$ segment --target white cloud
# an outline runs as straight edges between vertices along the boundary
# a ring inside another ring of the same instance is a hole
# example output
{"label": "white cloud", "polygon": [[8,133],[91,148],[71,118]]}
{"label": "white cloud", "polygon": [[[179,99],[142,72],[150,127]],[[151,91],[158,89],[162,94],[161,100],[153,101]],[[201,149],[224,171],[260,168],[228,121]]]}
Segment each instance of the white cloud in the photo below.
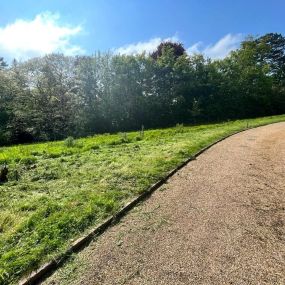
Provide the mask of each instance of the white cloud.
{"label": "white cloud", "polygon": [[71,55],[83,53],[84,51],[80,46],[71,44],[71,38],[79,34],[82,30],[82,26],[73,26],[75,27],[59,24],[60,15],[47,12],[36,15],[37,16],[32,20],[17,19],[15,22],[0,28],[0,55],[5,57],[7,59],[26,59],[35,56],[43,55],[54,52],[59,52],[67,55]]}
{"label": "white cloud", "polygon": [[149,53],[153,52],[161,42],[166,41],[171,41],[176,42],[174,41],[179,41],[178,37],[174,36],[173,37],[165,38],[163,39],[159,37],[153,38],[148,41],[144,42],[140,42],[127,45],[124,46],[113,50],[117,54],[127,55],[131,55],[140,54],[144,52]]}
{"label": "white cloud", "polygon": [[187,49],[187,53],[191,55],[192,54],[196,54],[201,53],[200,48],[200,46],[204,45],[203,44],[202,42],[198,42],[196,43]]}
{"label": "white cloud", "polygon": [[202,46],[204,46],[202,42],[200,42],[196,43],[187,49],[188,54],[202,53],[202,54],[213,59],[220,59],[225,57],[232,51],[238,48],[240,44],[243,39],[244,38],[242,34],[228,34],[222,38],[217,42],[214,44],[209,45],[205,47]]}

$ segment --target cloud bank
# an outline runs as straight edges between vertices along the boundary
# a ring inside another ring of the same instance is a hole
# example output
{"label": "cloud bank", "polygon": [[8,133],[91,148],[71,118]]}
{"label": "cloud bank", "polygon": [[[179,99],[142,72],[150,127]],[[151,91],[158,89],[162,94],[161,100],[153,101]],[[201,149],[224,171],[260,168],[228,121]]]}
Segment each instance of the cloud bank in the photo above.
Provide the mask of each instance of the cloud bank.
{"label": "cloud bank", "polygon": [[31,57],[44,55],[49,53],[58,52],[70,55],[80,54],[85,51],[79,46],[71,43],[71,39],[81,33],[83,27],[79,26],[73,26],[75,27],[64,25],[59,23],[60,18],[60,14],[55,14],[48,12],[46,12],[36,15],[34,19],[30,20],[17,19],[15,22],[0,28],[0,55],[6,57],[4,58],[10,60],[14,58],[24,60]]}
{"label": "cloud bank", "polygon": [[[190,55],[201,53],[202,54],[213,59],[220,59],[225,57],[232,51],[238,48],[240,44],[243,39],[243,34],[227,34],[222,38],[215,43],[205,46],[203,42],[198,42],[187,48],[186,49],[187,53]],[[124,46],[113,50],[118,54],[130,55],[139,54],[143,52],[149,53],[153,52],[160,43],[164,41],[179,41],[179,37],[174,36],[173,37],[165,38],[164,39],[159,37],[153,38],[148,41],[135,43]]]}

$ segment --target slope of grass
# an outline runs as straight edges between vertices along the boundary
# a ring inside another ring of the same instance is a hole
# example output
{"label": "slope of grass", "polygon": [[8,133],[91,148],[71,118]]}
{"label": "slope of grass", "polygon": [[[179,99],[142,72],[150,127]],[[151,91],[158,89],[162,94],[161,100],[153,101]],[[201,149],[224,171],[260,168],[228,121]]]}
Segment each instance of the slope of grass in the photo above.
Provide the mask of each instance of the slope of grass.
{"label": "slope of grass", "polygon": [[0,148],[0,163],[7,163],[9,167],[9,182],[0,186],[0,284],[10,284],[45,261],[50,259],[67,248],[70,243],[89,227],[93,226],[114,213],[129,199],[139,194],[184,160],[205,146],[224,136],[245,128],[248,123],[251,127],[285,120],[285,115],[279,116],[190,127],[179,126],[167,129],[145,131],[143,136],[135,131],[126,135],[100,135],[69,142],[57,142],[15,146]]}

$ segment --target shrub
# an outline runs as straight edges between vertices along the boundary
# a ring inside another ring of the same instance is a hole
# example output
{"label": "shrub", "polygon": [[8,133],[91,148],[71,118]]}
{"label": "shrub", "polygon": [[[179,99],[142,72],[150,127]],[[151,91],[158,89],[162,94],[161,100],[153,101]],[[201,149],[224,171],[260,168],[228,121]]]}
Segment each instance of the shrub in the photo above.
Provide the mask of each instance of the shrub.
{"label": "shrub", "polygon": [[176,131],[176,133],[183,133],[184,131],[183,127],[185,126],[182,124],[177,123],[175,127]]}
{"label": "shrub", "polygon": [[130,141],[127,136],[127,133],[123,132],[124,133],[119,133],[121,142],[124,143],[128,143]]}
{"label": "shrub", "polygon": [[74,147],[76,143],[74,138],[70,136],[69,137],[65,139],[64,144],[66,147]]}

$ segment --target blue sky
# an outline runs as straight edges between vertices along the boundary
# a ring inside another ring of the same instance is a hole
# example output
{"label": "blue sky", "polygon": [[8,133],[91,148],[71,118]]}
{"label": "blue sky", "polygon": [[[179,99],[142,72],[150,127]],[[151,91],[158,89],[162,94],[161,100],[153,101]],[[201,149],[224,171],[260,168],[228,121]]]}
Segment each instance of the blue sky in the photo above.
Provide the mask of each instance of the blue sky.
{"label": "blue sky", "polygon": [[201,52],[208,56],[215,58],[222,58],[231,50],[237,48],[241,40],[247,35],[261,35],[268,32],[276,32],[285,34],[285,0],[279,0],[157,0],[21,0],[10,0],[1,2],[0,33],[0,56],[4,56],[8,60],[14,58],[23,59],[52,52],[62,52],[66,54],[91,54],[98,50],[105,51],[110,50],[115,52],[131,54],[143,51],[152,51],[161,40],[169,39],[181,41],[190,53]]}

